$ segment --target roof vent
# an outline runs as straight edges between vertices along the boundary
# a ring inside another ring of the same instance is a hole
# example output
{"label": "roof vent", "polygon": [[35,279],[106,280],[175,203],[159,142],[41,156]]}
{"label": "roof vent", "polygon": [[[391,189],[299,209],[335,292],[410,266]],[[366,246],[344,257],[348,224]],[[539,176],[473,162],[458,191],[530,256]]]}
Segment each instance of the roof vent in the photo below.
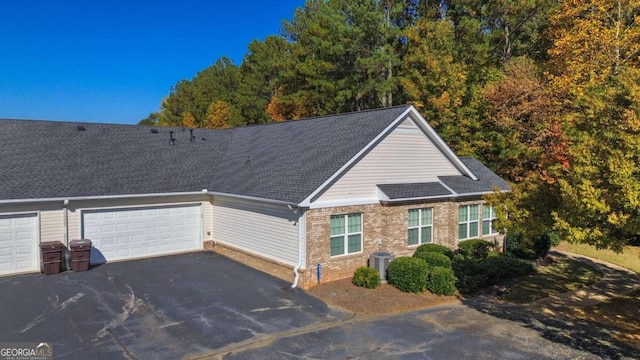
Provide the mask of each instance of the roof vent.
{"label": "roof vent", "polygon": [[86,130],[85,126],[81,125],[77,125],[77,131],[84,131]]}
{"label": "roof vent", "polygon": [[196,138],[193,134],[193,129],[190,129],[190,140],[193,144],[194,143],[196,142]]}
{"label": "roof vent", "polygon": [[373,268],[379,273],[380,279],[384,281],[386,278],[386,272],[387,268],[392,260],[393,260],[395,256],[387,252],[375,252],[370,255],[369,262],[369,267]]}
{"label": "roof vent", "polygon": [[158,129],[153,128],[149,131],[151,131],[151,133],[156,134],[158,133]]}
{"label": "roof vent", "polygon": [[175,145],[175,138],[173,136],[173,131],[168,132],[170,133],[170,145]]}

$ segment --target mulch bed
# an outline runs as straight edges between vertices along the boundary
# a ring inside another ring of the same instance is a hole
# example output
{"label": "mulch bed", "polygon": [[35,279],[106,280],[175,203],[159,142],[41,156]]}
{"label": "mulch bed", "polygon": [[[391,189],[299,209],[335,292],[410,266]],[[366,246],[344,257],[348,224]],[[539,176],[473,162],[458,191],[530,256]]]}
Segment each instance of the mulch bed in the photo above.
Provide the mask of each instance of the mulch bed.
{"label": "mulch bed", "polygon": [[381,284],[377,289],[368,289],[356,286],[351,283],[351,279],[345,279],[336,281],[325,283],[307,290],[309,294],[318,298],[328,304],[353,313],[371,315],[388,314],[411,311],[459,301],[457,296],[437,296],[427,291],[419,294],[407,293],[401,291],[388,284]]}

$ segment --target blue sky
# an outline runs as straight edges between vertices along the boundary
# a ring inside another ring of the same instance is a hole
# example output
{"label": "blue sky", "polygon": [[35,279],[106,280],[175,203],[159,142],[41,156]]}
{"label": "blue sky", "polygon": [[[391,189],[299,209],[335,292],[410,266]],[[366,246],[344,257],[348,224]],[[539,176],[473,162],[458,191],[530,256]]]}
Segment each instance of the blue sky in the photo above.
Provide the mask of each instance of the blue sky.
{"label": "blue sky", "polygon": [[170,87],[183,78],[191,79],[196,73],[212,64],[221,56],[228,56],[236,64],[240,64],[250,42],[255,39],[263,40],[268,35],[279,34],[282,19],[291,19],[296,7],[303,6],[304,0],[250,1],[198,0],[108,0],[98,1],[76,0],[9,0],[0,5],[0,118],[42,119],[133,124],[159,108],[160,101],[169,93]]}

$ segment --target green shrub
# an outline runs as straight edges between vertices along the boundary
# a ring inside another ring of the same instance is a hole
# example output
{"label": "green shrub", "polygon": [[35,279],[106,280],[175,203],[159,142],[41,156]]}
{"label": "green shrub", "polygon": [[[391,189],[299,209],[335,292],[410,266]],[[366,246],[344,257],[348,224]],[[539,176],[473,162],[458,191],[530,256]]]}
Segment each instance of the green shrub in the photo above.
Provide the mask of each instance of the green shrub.
{"label": "green shrub", "polygon": [[427,289],[433,293],[437,295],[444,295],[449,296],[454,294],[456,289],[455,285],[456,278],[452,269],[436,266],[431,268],[428,275],[427,284]]}
{"label": "green shrub", "polygon": [[476,292],[478,289],[495,284],[503,280],[514,277],[526,275],[535,271],[533,265],[526,261],[521,260],[507,254],[495,254],[484,259],[470,258],[462,256],[456,256],[453,262],[453,270],[457,279],[456,286],[461,293],[468,294]]}
{"label": "green shrub", "polygon": [[357,286],[366,288],[370,289],[374,289],[378,287],[381,282],[379,273],[375,269],[368,267],[361,267],[355,270],[352,283]]}
{"label": "green shrub", "polygon": [[507,251],[517,257],[524,259],[534,260],[536,259],[545,257],[550,249],[552,244],[552,240],[556,235],[547,234],[531,238],[525,238],[518,234],[508,236],[507,242]]}
{"label": "green shrub", "polygon": [[491,249],[493,249],[493,244],[488,241],[477,239],[468,240],[459,242],[458,247],[458,253],[468,258],[483,259],[487,257]]}
{"label": "green shrub", "polygon": [[450,269],[452,268],[452,263],[449,257],[445,255],[439,253],[431,252],[415,252],[414,257],[424,260],[427,264],[430,269],[436,266],[442,267]]}
{"label": "green shrub", "polygon": [[419,246],[416,250],[414,254],[414,257],[418,257],[416,255],[420,253],[424,253],[428,252],[433,253],[437,253],[445,255],[450,259],[452,260],[454,256],[454,252],[452,250],[445,246],[437,244],[433,244],[429,243],[430,244],[423,244]]}
{"label": "green shrub", "polygon": [[426,290],[426,282],[429,269],[425,261],[417,258],[409,257],[397,257],[389,265],[387,269],[387,277],[390,284],[402,291],[407,292],[419,293]]}

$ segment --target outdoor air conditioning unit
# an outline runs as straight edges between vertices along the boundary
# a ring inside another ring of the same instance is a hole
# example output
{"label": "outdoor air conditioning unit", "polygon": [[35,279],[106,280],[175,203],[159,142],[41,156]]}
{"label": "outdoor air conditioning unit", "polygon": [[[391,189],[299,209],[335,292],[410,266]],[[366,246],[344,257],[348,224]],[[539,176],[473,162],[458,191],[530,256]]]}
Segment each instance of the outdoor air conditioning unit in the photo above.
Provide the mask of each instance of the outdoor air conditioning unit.
{"label": "outdoor air conditioning unit", "polygon": [[386,271],[389,264],[394,258],[393,254],[386,252],[375,252],[370,255],[369,262],[369,267],[376,269],[378,272],[381,280],[386,280]]}

